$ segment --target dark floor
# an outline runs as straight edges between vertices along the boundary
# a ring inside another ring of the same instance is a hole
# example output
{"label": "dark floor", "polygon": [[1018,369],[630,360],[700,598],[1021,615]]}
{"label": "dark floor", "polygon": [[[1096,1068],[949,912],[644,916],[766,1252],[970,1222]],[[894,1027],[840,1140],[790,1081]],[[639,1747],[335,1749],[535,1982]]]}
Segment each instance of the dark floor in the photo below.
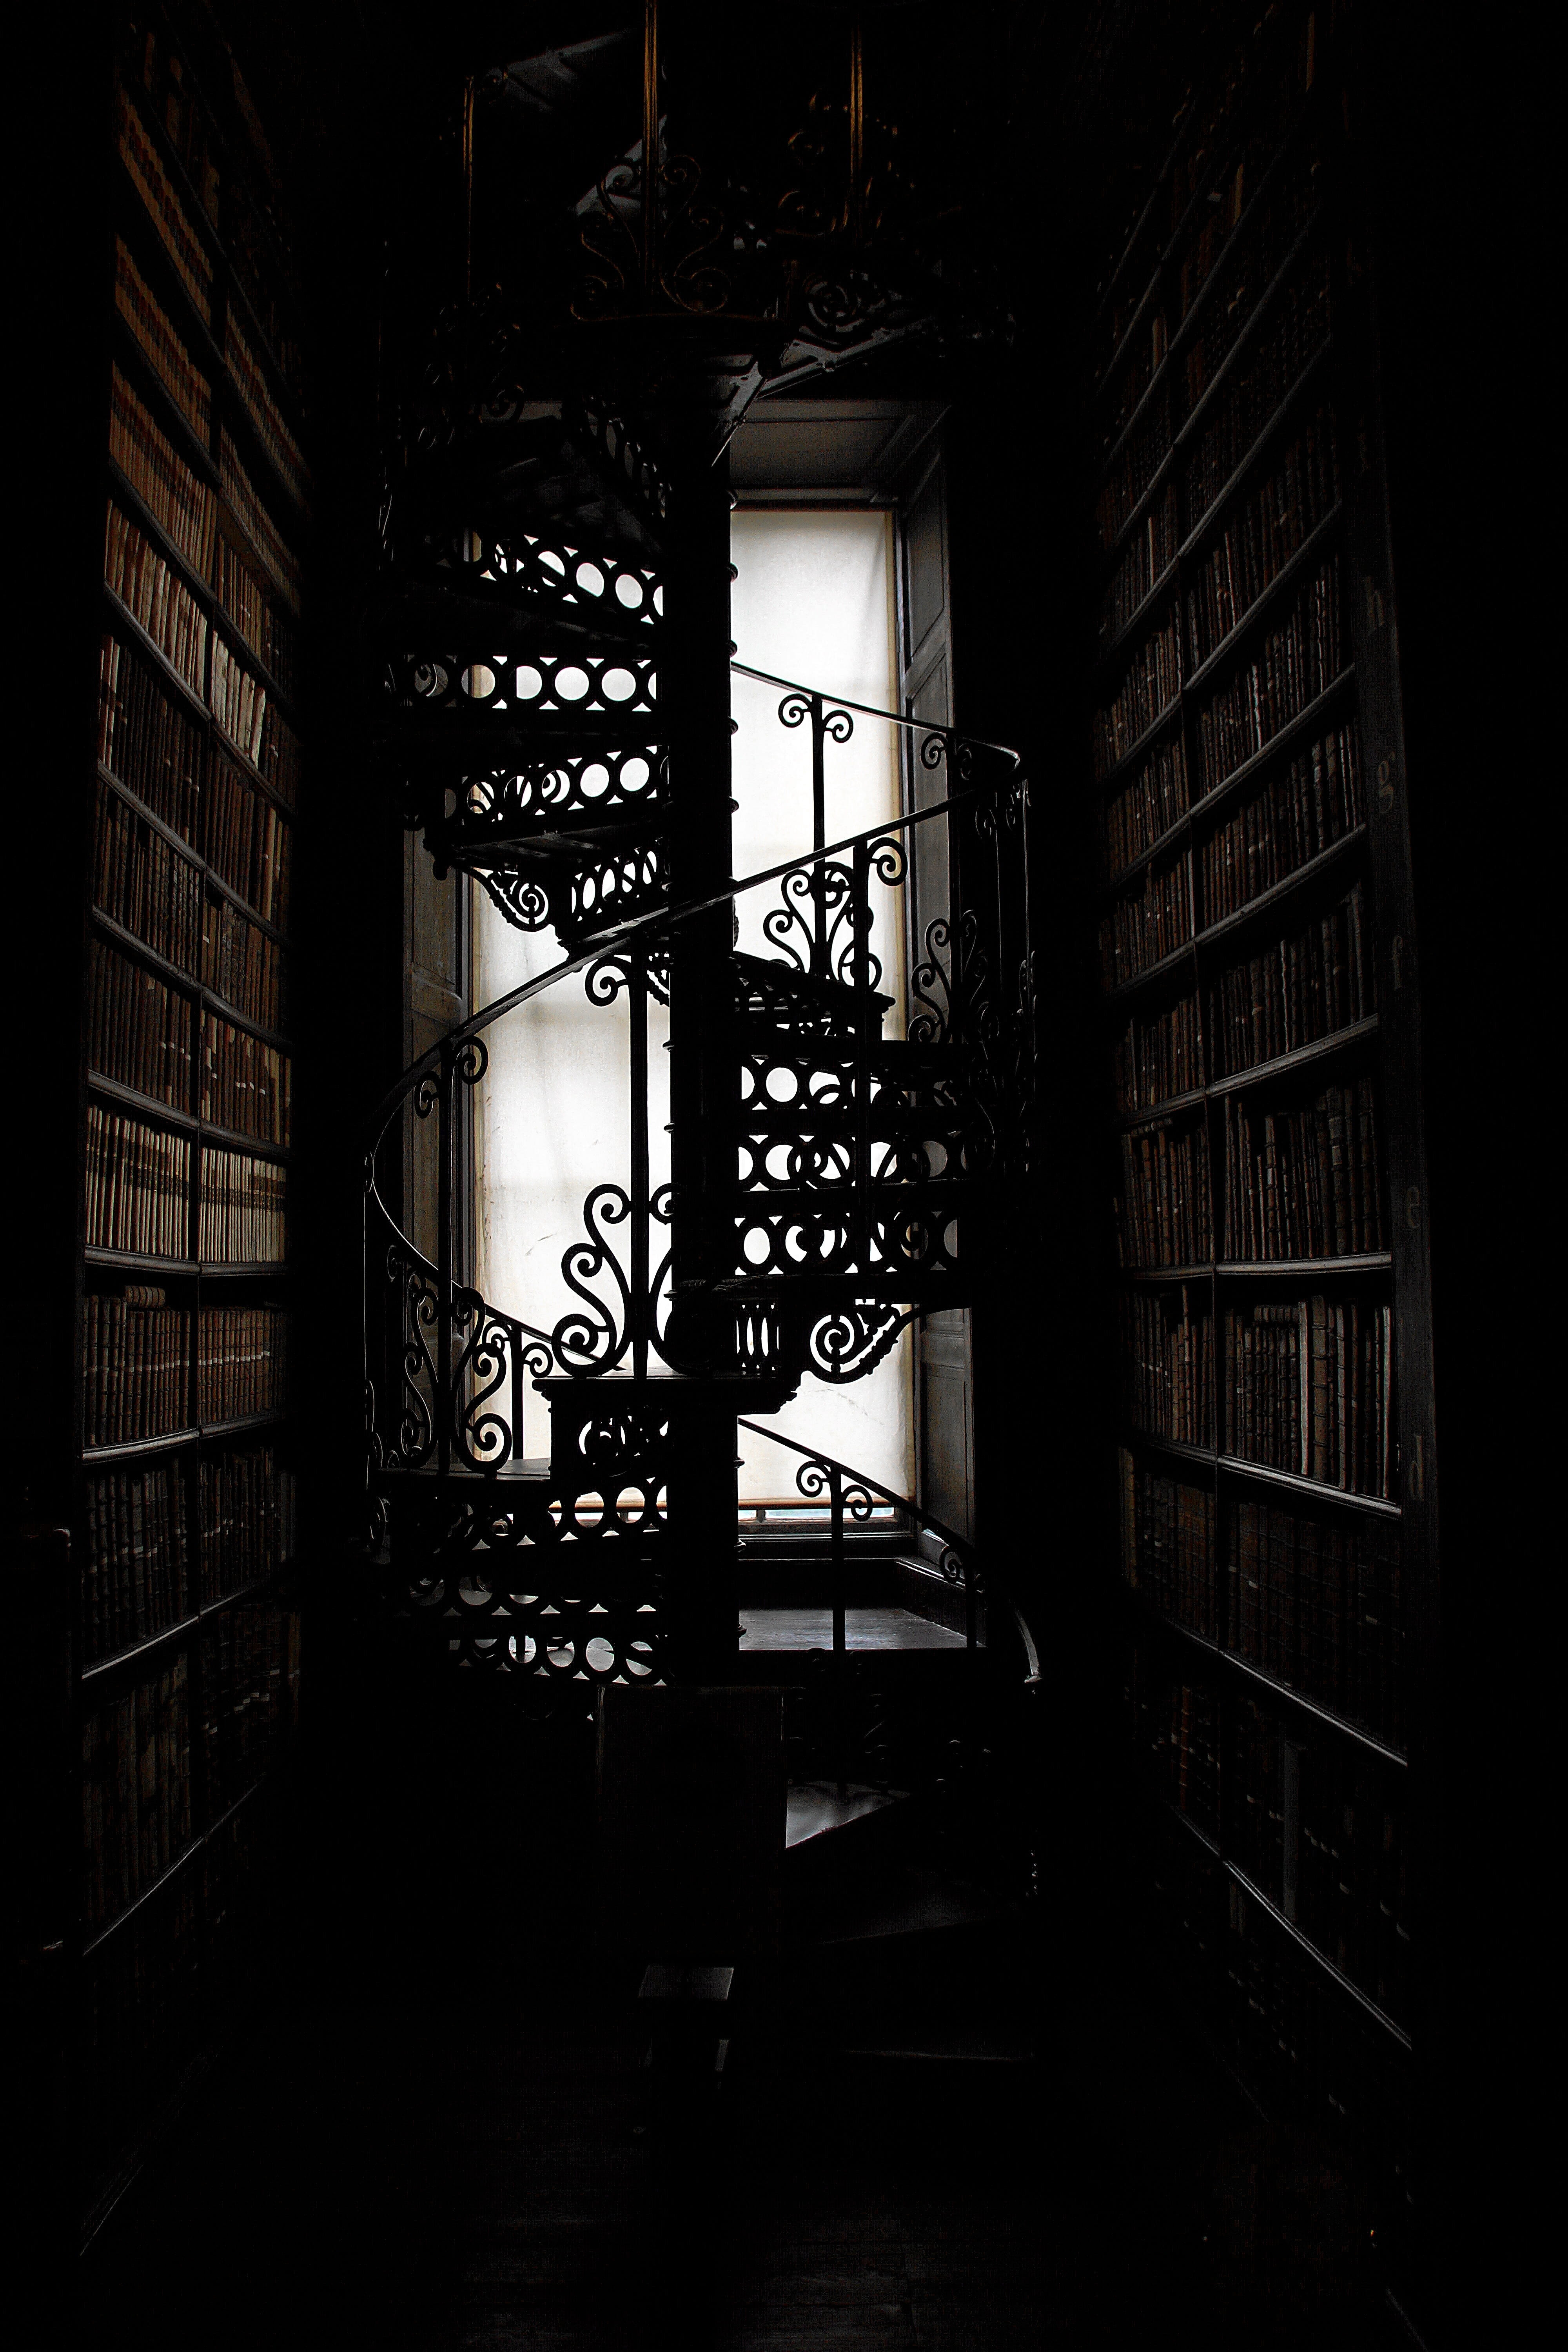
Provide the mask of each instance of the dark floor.
{"label": "dark floor", "polygon": [[[300,1907],[281,1944],[272,1989],[163,2155],[117,2208],[85,2263],[77,2324],[88,2343],[158,2342],[218,2352],[319,2341],[412,2352],[572,2347],[572,2352],[1013,2352],[1013,2347],[1313,2347],[1389,2352],[1406,2344],[1359,2262],[1330,2159],[1264,2127],[1211,2064],[1142,2009],[1064,2015],[1035,2067],[767,2055],[765,2037],[739,2030],[711,2135],[685,2155],[646,2127],[631,1974],[595,1962],[583,1825],[538,1790],[515,1831],[453,1850],[410,1797],[407,1824]],[[385,1777],[363,1759],[356,1797],[386,1801]]]}

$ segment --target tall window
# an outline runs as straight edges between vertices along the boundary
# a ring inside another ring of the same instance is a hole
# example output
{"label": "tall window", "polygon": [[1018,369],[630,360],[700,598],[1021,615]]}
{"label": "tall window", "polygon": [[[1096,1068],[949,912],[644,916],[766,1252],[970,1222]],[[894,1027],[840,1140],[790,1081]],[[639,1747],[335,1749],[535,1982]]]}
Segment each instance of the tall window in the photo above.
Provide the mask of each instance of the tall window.
{"label": "tall window", "polygon": [[[886,511],[789,509],[739,510],[731,520],[732,629],[740,662],[886,711],[898,709],[893,524]],[[779,689],[736,677],[731,703],[735,720],[733,868],[738,877],[766,867],[810,845],[812,835],[811,761],[806,730],[788,730],[778,722]],[[782,1432],[842,1459],[902,1494],[912,1491],[910,1364],[907,1333],[870,1375],[842,1389],[803,1376],[798,1395],[773,1421]],[[829,842],[896,816],[900,809],[897,730],[858,716],[848,741],[826,746],[826,829]],[[795,1496],[794,1457],[747,1434],[739,1475],[742,1503]],[[883,964],[881,992],[896,998],[885,1034],[900,1033],[903,950],[897,895],[874,893],[872,946]],[[779,904],[776,885],[738,901],[741,949],[769,955],[762,927],[766,908]]]}
{"label": "tall window", "polygon": [[[477,1269],[480,1289],[495,1305],[547,1332],[579,1303],[562,1276],[562,1255],[584,1235],[584,1201],[598,1183],[629,1184],[627,1002],[606,1009],[589,1004],[577,977],[563,982],[488,1033],[491,1061],[476,1105]],[[739,511],[732,520],[733,631],[740,661],[880,709],[897,709],[892,525],[885,513],[843,510]],[[778,721],[779,689],[734,678],[733,870],[738,878],[809,850],[813,837],[809,730],[786,730]],[[912,1480],[910,1350],[906,1335],[867,1379],[840,1389],[803,1375],[799,1394],[774,1424],[799,1442],[821,1447],[902,1493]],[[858,716],[849,740],[826,751],[826,838],[832,840],[897,815],[900,798],[896,730]],[[519,933],[475,890],[476,1002],[488,1003],[560,958],[554,932]],[[668,1016],[649,1006],[650,1183],[668,1179]],[[795,1497],[795,1456],[747,1435],[739,1478],[742,1506]],[[889,891],[874,906],[873,946],[883,962],[882,992],[896,998],[886,1032],[900,1031],[903,947],[896,896]],[[777,885],[738,900],[740,948],[772,957],[762,924],[768,906],[778,904]],[[543,1450],[542,1419],[528,1429],[528,1451]]]}

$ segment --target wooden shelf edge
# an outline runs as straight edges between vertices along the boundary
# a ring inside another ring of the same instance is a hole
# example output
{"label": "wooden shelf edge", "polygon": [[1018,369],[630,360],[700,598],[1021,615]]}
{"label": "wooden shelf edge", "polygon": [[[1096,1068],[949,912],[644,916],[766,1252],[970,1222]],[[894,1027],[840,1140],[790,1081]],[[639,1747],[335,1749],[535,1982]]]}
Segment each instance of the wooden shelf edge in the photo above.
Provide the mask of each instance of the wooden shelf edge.
{"label": "wooden shelf edge", "polygon": [[1281,601],[1342,525],[1344,510],[1342,499],[1337,500],[1202,662],[1183,681],[1183,695],[1206,690],[1211,682],[1246,646],[1252,634],[1267,622],[1270,609]]}
{"label": "wooden shelf edge", "polygon": [[1152,964],[1102,991],[1106,1006],[1115,1005],[1171,975],[1185,957],[1199,957],[1221,940],[1245,929],[1314,883],[1367,843],[1370,830],[1363,820],[1294,870],[1232,912],[1206,926]]}
{"label": "wooden shelf edge", "polygon": [[162,1452],[181,1450],[197,1442],[200,1432],[197,1426],[186,1426],[175,1431],[134,1440],[117,1441],[101,1444],[84,1443],[79,1450],[83,1469],[92,1470],[115,1462]]}
{"label": "wooden shelf edge", "polygon": [[1234,1475],[1295,1493],[1305,1499],[1332,1503],[1374,1516],[1398,1519],[1404,1516],[1398,1502],[1329,1486],[1324,1482],[1221,1452],[1215,1456],[1217,1468]]}
{"label": "wooden shelf edge", "polygon": [[1261,1908],[1310,1961],[1353,2002],[1392,2041],[1408,2053],[1412,2048],[1411,2036],[1350,1979],[1274,1904],[1271,1898],[1192,1821],[1158,1790],[1145,1791],[1163,1814],[1193,1838],[1252,1902]]}
{"label": "wooden shelf edge", "polygon": [[1378,1032],[1379,1017],[1375,1013],[1334,1032],[1244,1071],[1212,1081],[1205,1091],[1212,1098],[1239,1092],[1349,1048]]}
{"label": "wooden shelf edge", "polygon": [[[234,657],[254,672],[271,703],[276,704],[288,724],[299,732],[300,719],[297,708],[223,604],[216,587],[171,538],[167,530],[111,456],[108,460],[110,493],[118,504],[133,509],[136,520],[155,541],[163,558],[179,576],[187,592],[199,603],[211,628],[224,639]],[[274,789],[224,731],[214,712],[206,711],[225,745],[240,758],[267,791],[277,799]],[[279,799],[279,805],[291,814],[287,803]],[[218,491],[215,501],[227,506]]]}
{"label": "wooden shelf edge", "polygon": [[1316,1724],[1373,1755],[1383,1763],[1402,1770],[1408,1769],[1408,1757],[1365,1728],[1262,1669],[1243,1655],[1155,1608],[1139,1588],[1130,1587],[1122,1579],[1119,1587],[1145,1623],[1194,1649],[1247,1685],[1258,1687],[1287,1708],[1311,1717]]}
{"label": "wooden shelf edge", "polygon": [[[96,763],[99,779],[123,799],[133,814],[157,830],[186,862],[195,866],[205,880],[245,917],[281,947],[289,947],[288,936],[268,919],[258,913],[247,899],[206,862],[201,852],[140,798],[134,788],[100,761]],[[123,935],[133,940],[136,935],[127,932]]]}

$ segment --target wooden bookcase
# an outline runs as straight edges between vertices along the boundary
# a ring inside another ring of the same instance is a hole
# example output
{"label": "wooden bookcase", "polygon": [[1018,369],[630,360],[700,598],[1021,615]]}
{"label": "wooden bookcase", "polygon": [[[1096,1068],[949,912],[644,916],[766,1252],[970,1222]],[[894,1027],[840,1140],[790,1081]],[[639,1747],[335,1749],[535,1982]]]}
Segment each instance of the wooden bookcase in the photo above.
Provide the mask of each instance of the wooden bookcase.
{"label": "wooden bookcase", "polygon": [[209,23],[205,72],[157,8],[114,12],[111,112],[91,291],[105,306],[98,394],[100,541],[99,729],[79,864],[82,989],[75,1054],[80,1144],[70,1305],[75,1336],[68,1516],[73,1833],[57,1898],[68,1957],[61,2026],[70,2124],[63,2163],[79,2243],[91,2238],[210,2057],[253,1977],[275,1888],[277,1800],[300,1702],[299,1616],[289,1594],[297,1549],[289,1391],[290,977],[288,904],[303,752],[300,605],[310,565],[310,488],[289,260],[267,194],[267,172]]}
{"label": "wooden bookcase", "polygon": [[1430,1303],[1412,881],[1373,287],[1352,139],[1357,59],[1337,8],[1292,6],[1210,21],[1207,68],[1164,97],[1174,140],[1135,200],[1110,193],[1100,225],[1133,217],[1112,239],[1085,355],[1082,404],[1092,463],[1098,666],[1090,719],[1119,1336],[1122,1390],[1116,1464],[1129,1737],[1146,1798],[1144,1864],[1175,1974],[1257,2094],[1354,2147],[1381,2232],[1400,2236],[1421,2202],[1421,2119],[1428,2105],[1437,1578]]}

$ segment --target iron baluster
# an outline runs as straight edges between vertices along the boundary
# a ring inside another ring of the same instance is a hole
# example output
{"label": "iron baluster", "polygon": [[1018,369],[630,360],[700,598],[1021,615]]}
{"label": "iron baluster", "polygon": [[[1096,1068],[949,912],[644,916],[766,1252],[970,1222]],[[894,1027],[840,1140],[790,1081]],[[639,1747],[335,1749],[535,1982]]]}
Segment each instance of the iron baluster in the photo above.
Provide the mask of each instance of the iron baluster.
{"label": "iron baluster", "polygon": [[838,1465],[827,1465],[831,1534],[834,1747],[840,1795],[845,1792],[847,1781],[847,1629],[845,1597],[845,1570],[846,1567],[843,1475]]}
{"label": "iron baluster", "polygon": [[871,1166],[871,1091],[870,1050],[880,1029],[880,1015],[872,1004],[869,936],[871,923],[870,898],[871,844],[863,840],[855,846],[853,864],[852,947],[858,1047],[853,1076],[855,1123],[852,1196],[855,1222],[854,1252],[862,1274],[868,1277],[871,1271],[872,1216]]}
{"label": "iron baluster", "polygon": [[454,1297],[455,1110],[456,1055],[448,1040],[441,1054],[437,1107],[438,1165],[437,1229],[437,1470],[444,1478],[450,1469],[452,1414],[452,1326]]}
{"label": "iron baluster", "polygon": [[630,1023],[629,1097],[631,1169],[631,1319],[633,1374],[639,1382],[647,1378],[653,1304],[649,1297],[649,1173],[647,1033],[647,957],[646,951],[633,954],[628,961],[628,1011]]}

